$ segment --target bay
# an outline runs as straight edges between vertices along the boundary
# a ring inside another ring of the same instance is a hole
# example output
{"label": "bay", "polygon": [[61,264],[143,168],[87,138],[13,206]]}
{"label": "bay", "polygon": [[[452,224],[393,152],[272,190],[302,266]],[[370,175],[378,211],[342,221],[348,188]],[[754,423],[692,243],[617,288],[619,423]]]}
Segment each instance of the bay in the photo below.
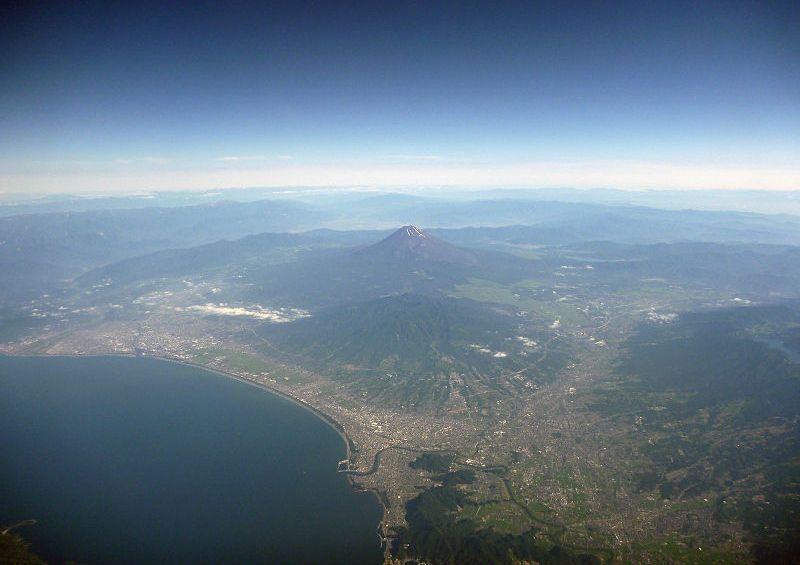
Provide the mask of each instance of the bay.
{"label": "bay", "polygon": [[346,456],[346,446],[337,432],[309,411],[277,395],[209,371],[155,359],[116,357],[0,357],[0,525],[34,518],[38,523],[19,529],[40,556],[55,564],[70,560],[88,564],[199,563],[381,563],[382,555],[377,530],[382,511],[374,495],[355,490],[344,475],[336,472],[337,461]]}

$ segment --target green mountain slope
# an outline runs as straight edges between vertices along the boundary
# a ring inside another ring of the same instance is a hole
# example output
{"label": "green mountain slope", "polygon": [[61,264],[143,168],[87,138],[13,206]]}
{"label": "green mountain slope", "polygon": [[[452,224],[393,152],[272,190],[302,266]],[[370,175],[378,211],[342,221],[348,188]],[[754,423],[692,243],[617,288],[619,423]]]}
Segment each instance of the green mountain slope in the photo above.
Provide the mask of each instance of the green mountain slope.
{"label": "green mountain slope", "polygon": [[391,402],[406,406],[426,407],[439,406],[447,400],[455,387],[466,397],[471,398],[488,388],[503,394],[511,393],[503,388],[502,375],[523,368],[519,342],[512,337],[517,327],[517,320],[513,315],[468,301],[409,294],[403,294],[327,309],[314,316],[287,324],[265,326],[260,333],[271,345],[271,352],[314,369],[334,374],[351,383],[358,389]]}

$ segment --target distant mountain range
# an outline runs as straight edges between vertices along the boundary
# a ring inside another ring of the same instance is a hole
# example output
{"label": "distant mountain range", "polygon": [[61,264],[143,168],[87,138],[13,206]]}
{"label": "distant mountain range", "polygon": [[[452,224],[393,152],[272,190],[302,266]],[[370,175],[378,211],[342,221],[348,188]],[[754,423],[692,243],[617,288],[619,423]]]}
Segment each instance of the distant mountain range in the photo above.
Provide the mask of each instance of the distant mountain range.
{"label": "distant mountain range", "polygon": [[[486,193],[471,197],[435,198],[396,194],[365,196],[358,193],[320,194],[305,201],[272,199],[247,202],[212,201],[202,205],[166,207],[146,207],[147,199],[128,202],[107,201],[107,206],[120,205],[120,209],[28,213],[0,218],[0,285],[0,306],[12,306],[58,290],[83,273],[123,260],[161,251],[188,248],[268,232],[295,232],[328,228],[352,231],[369,229],[379,231],[412,220],[428,227],[426,236],[441,236],[440,229],[447,228],[446,242],[456,246],[485,247],[498,243],[558,245],[602,241],[630,244],[690,241],[762,243],[800,245],[800,218],[787,215],[772,216],[735,212],[714,212],[690,210],[666,210],[634,206],[548,201],[521,192],[517,198],[510,193],[497,193],[503,198],[489,198]],[[460,256],[454,263],[469,263],[466,254],[434,248],[422,252],[424,260]],[[3,214],[13,210],[31,212],[41,208],[34,207],[4,207]]]}

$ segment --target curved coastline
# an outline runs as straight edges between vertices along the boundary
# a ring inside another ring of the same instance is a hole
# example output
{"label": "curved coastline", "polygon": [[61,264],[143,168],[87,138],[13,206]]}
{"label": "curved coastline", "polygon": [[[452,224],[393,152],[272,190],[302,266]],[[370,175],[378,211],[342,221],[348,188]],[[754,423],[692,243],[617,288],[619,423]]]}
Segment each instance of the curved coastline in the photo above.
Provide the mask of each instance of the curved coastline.
{"label": "curved coastline", "polygon": [[[28,358],[59,357],[81,358],[100,357],[145,358],[183,365],[217,374],[263,390],[281,397],[297,406],[307,410],[334,430],[342,439],[346,448],[346,459],[350,461],[354,444],[342,425],[332,417],[319,409],[285,392],[269,386],[263,383],[254,381],[233,373],[191,362],[182,359],[158,355],[141,355],[125,353],[112,353],[91,355],[75,354],[16,354],[0,353],[0,356]],[[364,488],[353,481],[353,474],[349,472],[340,472],[346,476],[349,483],[354,490],[371,493],[375,498],[382,510],[382,518],[376,528],[381,545],[385,552],[389,547],[383,521],[388,510],[378,490]],[[378,470],[373,468],[372,472]]]}
{"label": "curved coastline", "polygon": [[[205,367],[198,364],[166,357],[147,355],[118,355],[126,357],[143,357],[167,361],[205,370],[216,373],[276,394],[311,412],[335,430],[345,442],[348,462],[350,460],[352,443],[343,426],[332,417],[313,406],[284,392],[270,387],[262,383],[253,381],[235,374]],[[374,489],[364,489],[354,482],[353,477],[373,475],[379,470],[381,453],[393,449],[415,453],[452,453],[458,455],[453,449],[433,449],[415,448],[399,445],[389,445],[382,448],[375,453],[371,467],[365,471],[349,470],[337,471],[348,476],[349,482],[354,489],[364,492],[369,492],[373,494],[381,507],[385,517],[387,509],[380,492]],[[559,544],[573,550],[603,553],[609,563],[613,560],[614,554],[612,549],[601,547],[586,547],[563,542],[558,534],[555,539]],[[384,523],[382,519],[377,528],[385,558],[390,548],[388,534],[383,530]],[[563,529],[564,525],[542,519],[533,515],[526,507],[525,512],[533,521],[549,526]],[[507,467],[503,465],[482,468],[471,464],[463,465],[484,472],[491,472],[502,469],[506,471]],[[507,479],[503,479],[503,483],[506,488],[512,502],[519,507],[523,506],[514,496]]]}
{"label": "curved coastline", "polygon": [[[85,358],[100,357],[144,358],[173,363],[217,374],[263,390],[276,395],[308,411],[333,429],[344,441],[348,461],[350,460],[354,444],[342,425],[331,416],[303,400],[296,398],[285,392],[271,387],[264,383],[252,380],[237,374],[187,361],[183,359],[157,355],[144,355],[117,353],[91,355],[79,354],[16,354],[0,353],[0,357],[38,358],[53,357]],[[387,506],[379,490],[372,488],[365,488],[355,482],[354,477],[372,475],[378,471],[382,453],[392,449],[415,453],[458,453],[451,449],[434,449],[416,448],[400,445],[388,445],[375,452],[370,468],[362,471],[353,469],[337,470],[337,472],[346,475],[348,482],[355,491],[371,493],[382,510],[382,519],[375,528],[385,560],[389,555],[391,538],[384,529]],[[609,563],[613,560],[614,551],[609,548],[581,546],[562,542],[560,534],[565,525],[546,520],[534,515],[516,499],[507,479],[502,479],[511,502],[520,507],[535,522],[556,528],[558,533],[550,539],[557,543],[573,550],[594,552],[603,554]],[[501,465],[490,467],[481,467],[471,464],[461,463],[465,466],[483,472],[507,471],[507,467]],[[33,520],[21,523],[14,526],[25,525]]]}

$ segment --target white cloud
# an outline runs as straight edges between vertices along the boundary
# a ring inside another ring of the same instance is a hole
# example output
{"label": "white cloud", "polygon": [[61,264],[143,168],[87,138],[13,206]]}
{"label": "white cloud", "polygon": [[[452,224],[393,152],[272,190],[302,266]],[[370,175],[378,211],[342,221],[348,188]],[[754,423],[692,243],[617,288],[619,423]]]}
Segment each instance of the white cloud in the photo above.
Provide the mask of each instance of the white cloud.
{"label": "white cloud", "polygon": [[272,309],[256,305],[249,308],[224,304],[215,305],[215,304],[208,303],[203,305],[194,305],[183,308],[178,306],[174,310],[181,311],[194,311],[206,314],[225,316],[247,317],[279,323],[283,323],[293,321],[297,319],[310,316],[308,311],[302,309],[288,308],[280,308]]}
{"label": "white cloud", "polygon": [[219,157],[215,159],[216,161],[229,162],[249,161],[253,161],[266,160],[267,158],[266,156],[252,155],[246,156],[225,156]]}
{"label": "white cloud", "polygon": [[93,168],[114,166],[118,166],[122,165],[127,166],[147,164],[158,164],[160,165],[172,163],[172,159],[156,156],[146,156],[144,157],[130,157],[110,159],[88,160],[54,161],[47,162],[47,165],[57,167],[69,166],[75,168]]}
{"label": "white cloud", "polygon": [[412,154],[393,154],[386,156],[390,159],[403,160],[431,161],[437,161],[442,159],[442,157],[438,155]]}
{"label": "white cloud", "polygon": [[224,156],[216,158],[215,161],[226,162],[240,162],[255,161],[278,160],[284,161],[293,159],[293,155],[283,154],[273,156],[263,155],[236,155]]}

